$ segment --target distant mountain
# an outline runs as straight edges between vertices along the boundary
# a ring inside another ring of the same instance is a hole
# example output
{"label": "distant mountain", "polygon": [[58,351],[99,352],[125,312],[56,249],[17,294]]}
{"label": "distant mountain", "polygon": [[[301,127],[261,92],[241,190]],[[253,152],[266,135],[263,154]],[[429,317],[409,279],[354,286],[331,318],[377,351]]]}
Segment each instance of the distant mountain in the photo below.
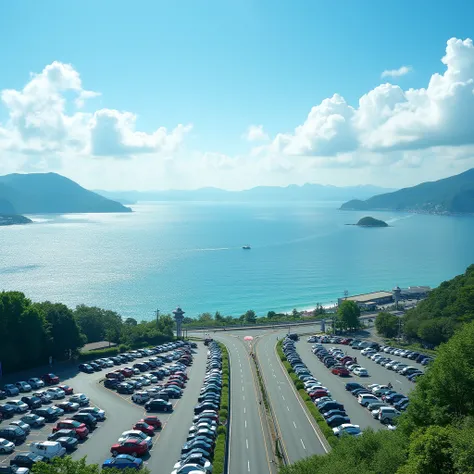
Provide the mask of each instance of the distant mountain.
{"label": "distant mountain", "polygon": [[131,212],[130,208],[83,188],[75,182],[56,173],[35,173],[31,174],[12,174],[0,176],[0,214],[10,215],[43,213],[88,213]]}
{"label": "distant mountain", "polygon": [[427,182],[411,187],[402,189],[394,192],[377,195],[366,200],[360,200],[358,199],[347,202],[341,206],[341,210],[390,210],[424,212],[439,213],[474,213],[474,168],[460,174],[447,178],[432,182]]}
{"label": "distant mountain", "polygon": [[268,186],[261,186],[241,191],[229,191],[211,187],[192,190],[148,191],[143,192],[137,191],[95,191],[103,196],[123,202],[131,203],[139,201],[342,201],[350,199],[366,199],[380,193],[390,191],[390,189],[367,185],[362,186],[346,187],[327,186],[318,184],[306,184],[302,186],[292,185],[286,187]]}

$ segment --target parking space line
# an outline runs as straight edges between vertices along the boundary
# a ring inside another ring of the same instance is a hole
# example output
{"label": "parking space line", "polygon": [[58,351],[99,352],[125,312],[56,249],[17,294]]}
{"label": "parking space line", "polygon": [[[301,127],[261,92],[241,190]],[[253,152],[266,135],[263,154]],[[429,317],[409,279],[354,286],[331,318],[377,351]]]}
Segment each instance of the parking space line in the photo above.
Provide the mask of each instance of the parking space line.
{"label": "parking space line", "polygon": [[300,439],[302,445],[305,450],[306,450],[305,444],[304,443],[302,439]]}
{"label": "parking space line", "polygon": [[296,423],[293,421],[293,426],[294,424],[295,429],[297,429]]}

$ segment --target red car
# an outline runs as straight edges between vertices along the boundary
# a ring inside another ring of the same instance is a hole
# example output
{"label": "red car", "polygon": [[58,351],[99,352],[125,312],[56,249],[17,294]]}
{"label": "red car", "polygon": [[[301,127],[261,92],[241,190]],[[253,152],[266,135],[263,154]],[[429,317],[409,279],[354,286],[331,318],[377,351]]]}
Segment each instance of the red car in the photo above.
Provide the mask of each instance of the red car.
{"label": "red car", "polygon": [[328,392],[327,391],[322,389],[319,389],[309,393],[309,396],[314,400],[318,399],[322,397],[328,396]]}
{"label": "red car", "polygon": [[124,368],[119,371],[121,372],[123,376],[127,378],[132,376],[135,373],[129,368]]}
{"label": "red car", "polygon": [[143,421],[138,421],[132,428],[133,430],[137,430],[142,432],[149,436],[153,436],[154,434],[155,428],[151,425],[150,425]]}
{"label": "red car", "polygon": [[154,416],[148,416],[145,418],[140,420],[140,422],[144,422],[154,427],[156,429],[154,430],[160,429],[162,428],[162,424],[158,417]]}
{"label": "red car", "polygon": [[59,385],[59,388],[63,390],[66,394],[66,395],[70,395],[73,394],[73,388],[67,385]]}
{"label": "red car", "polygon": [[112,446],[110,450],[113,456],[120,454],[129,454],[135,457],[141,456],[145,455],[148,451],[148,445],[145,441],[134,438],[128,438],[121,443],[117,443]]}
{"label": "red car", "polygon": [[165,386],[176,386],[180,388],[184,388],[185,384],[181,381],[177,380],[168,380],[170,381],[166,382]]}
{"label": "red car", "polygon": [[168,380],[168,382],[174,382],[183,387],[185,386],[185,382],[184,380],[179,378],[180,377],[170,377]]}
{"label": "red car", "polygon": [[180,376],[181,377],[185,379],[183,380],[188,380],[188,377],[186,373],[181,371],[179,371],[175,373],[176,376]]}
{"label": "red car", "polygon": [[349,376],[350,374],[350,372],[344,367],[335,367],[330,371],[334,374],[340,376]]}
{"label": "red car", "polygon": [[115,372],[110,372],[106,374],[106,378],[111,379],[116,379],[122,381],[124,380],[124,375],[120,372],[113,371]]}
{"label": "red car", "polygon": [[85,424],[74,420],[67,419],[59,421],[53,429],[53,433],[58,431],[62,429],[67,429],[74,430],[76,434],[79,439],[85,439],[89,433],[89,431]]}
{"label": "red car", "polygon": [[58,384],[60,381],[59,377],[52,373],[47,373],[49,374],[46,374],[41,377],[45,384],[51,385]]}

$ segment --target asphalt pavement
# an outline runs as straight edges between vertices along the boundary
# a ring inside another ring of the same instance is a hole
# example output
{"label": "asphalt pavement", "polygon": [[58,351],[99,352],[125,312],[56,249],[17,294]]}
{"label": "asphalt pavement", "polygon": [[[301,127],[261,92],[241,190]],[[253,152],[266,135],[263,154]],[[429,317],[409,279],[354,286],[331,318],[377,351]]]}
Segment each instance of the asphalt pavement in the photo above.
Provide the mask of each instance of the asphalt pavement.
{"label": "asphalt pavement", "polygon": [[[243,340],[244,334],[233,335],[220,333],[216,336],[212,334],[215,339],[224,343],[228,350],[230,358],[231,418],[229,472],[239,474],[249,473],[254,474],[271,474],[276,470],[269,439],[264,426],[264,416],[263,405],[260,404],[254,376],[251,367],[250,356],[247,343]],[[254,331],[247,332],[256,338],[258,333]]]}
{"label": "asphalt pavement", "polygon": [[281,434],[283,447],[289,462],[293,463],[308,456],[326,454],[327,445],[315,422],[305,409],[300,397],[288,376],[276,352],[277,337],[281,339],[285,336],[284,330],[273,333],[267,333],[256,344],[256,350],[263,375],[269,399]]}

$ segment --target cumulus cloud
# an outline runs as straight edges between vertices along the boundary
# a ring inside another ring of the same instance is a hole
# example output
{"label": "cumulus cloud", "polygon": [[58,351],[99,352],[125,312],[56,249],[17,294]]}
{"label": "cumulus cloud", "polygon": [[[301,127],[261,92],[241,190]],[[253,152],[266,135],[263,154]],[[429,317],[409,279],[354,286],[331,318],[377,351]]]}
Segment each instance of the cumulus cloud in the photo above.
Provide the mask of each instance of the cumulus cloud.
{"label": "cumulus cloud", "polygon": [[[152,133],[139,132],[135,128],[136,116],[132,113],[109,109],[100,109],[93,113],[86,113],[79,111],[86,101],[97,97],[100,93],[84,89],[79,73],[71,65],[55,61],[38,74],[32,74],[30,80],[22,90],[6,89],[1,92],[1,99],[8,112],[8,122],[0,126],[0,146],[3,150],[18,151],[26,154],[57,153],[68,153],[91,154],[95,156],[127,157],[141,153],[172,153],[182,144],[185,135],[190,131],[191,125],[179,125],[170,132],[162,126]],[[72,104],[73,113],[68,113],[67,93],[76,94]]]}
{"label": "cumulus cloud", "polygon": [[264,131],[263,126],[264,125],[250,125],[246,132],[244,133],[243,138],[251,142],[261,141],[265,141],[269,139],[269,138],[268,134]]}
{"label": "cumulus cloud", "polygon": [[[357,107],[350,106],[341,95],[336,94],[312,108],[304,123],[295,128],[294,133],[278,133],[266,149],[270,153],[327,157],[352,152],[355,160],[366,152],[385,152],[399,150],[413,150],[444,146],[457,146],[474,144],[474,47],[471,39],[462,40],[453,38],[447,42],[446,53],[442,59],[445,69],[443,74],[436,73],[432,75],[426,88],[404,90],[397,85],[386,83],[378,86],[361,97]],[[258,147],[257,152],[262,153],[262,147]]]}
{"label": "cumulus cloud", "polygon": [[401,66],[400,68],[396,69],[388,70],[384,70],[381,75],[382,78],[391,77],[400,77],[405,75],[412,71],[412,67],[410,66]]}

